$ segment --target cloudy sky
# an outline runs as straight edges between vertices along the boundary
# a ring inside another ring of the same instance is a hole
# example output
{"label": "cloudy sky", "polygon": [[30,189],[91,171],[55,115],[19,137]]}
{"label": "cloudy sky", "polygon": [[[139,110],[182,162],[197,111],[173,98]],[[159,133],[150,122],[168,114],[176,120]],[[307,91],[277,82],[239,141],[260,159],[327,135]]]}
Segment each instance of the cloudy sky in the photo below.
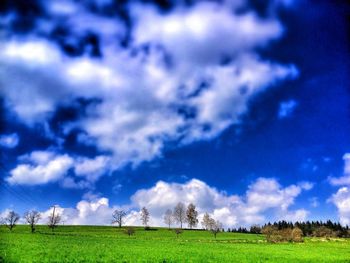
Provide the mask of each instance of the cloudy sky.
{"label": "cloudy sky", "polygon": [[244,226],[280,219],[293,220],[331,219],[350,225],[350,111],[348,27],[350,5],[323,1],[289,0],[154,1],[72,0],[14,0],[0,3],[0,174],[1,214],[12,209],[21,214],[32,208],[47,214],[52,205],[57,205],[66,222],[72,224],[110,224],[113,209],[121,208],[129,211],[127,224],[139,224],[138,210],[145,205],[151,212],[151,224],[162,225],[162,216],[166,209],[174,207],[177,202],[194,203],[201,214],[208,212],[227,227]]}

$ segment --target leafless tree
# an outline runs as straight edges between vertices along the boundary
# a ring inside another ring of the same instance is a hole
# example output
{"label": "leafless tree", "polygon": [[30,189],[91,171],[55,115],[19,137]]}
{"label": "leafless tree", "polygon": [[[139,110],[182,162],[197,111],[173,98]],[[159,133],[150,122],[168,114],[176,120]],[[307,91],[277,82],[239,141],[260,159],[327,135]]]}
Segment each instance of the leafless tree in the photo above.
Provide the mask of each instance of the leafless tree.
{"label": "leafless tree", "polygon": [[51,228],[52,232],[53,232],[56,227],[57,227],[61,220],[61,216],[56,210],[56,206],[53,206],[53,208],[52,212],[48,218],[48,227]]}
{"label": "leafless tree", "polygon": [[217,220],[211,219],[210,226],[210,230],[213,234],[216,240],[216,238],[217,234],[222,230],[222,226],[223,227],[221,222]]}
{"label": "leafless tree", "polygon": [[35,231],[35,227],[40,219],[41,219],[41,215],[38,211],[32,210],[25,213],[24,217],[26,221],[30,226],[31,228],[31,232],[34,233]]}
{"label": "leafless tree", "polygon": [[207,230],[210,229],[210,215],[207,213],[205,213],[202,220],[201,225],[202,223],[203,228]]}
{"label": "leafless tree", "polygon": [[148,225],[148,223],[150,218],[150,214],[146,207],[143,207],[141,210],[141,219],[142,223],[146,228]]}
{"label": "leafless tree", "polygon": [[12,211],[8,212],[8,213],[4,219],[4,223],[9,230],[12,231],[12,229],[16,226],[18,221],[19,221],[20,217],[18,214],[13,211]]}
{"label": "leafless tree", "polygon": [[172,224],[174,220],[173,215],[173,213],[171,209],[167,209],[164,215],[164,223],[169,226],[168,227],[170,230],[171,224]]}
{"label": "leafless tree", "polygon": [[112,223],[114,224],[118,224],[118,226],[120,229],[123,224],[124,222],[124,219],[126,216],[127,215],[125,211],[121,210],[115,210],[112,215],[113,219]]}
{"label": "leafless tree", "polygon": [[186,222],[187,222],[190,229],[197,226],[198,222],[198,213],[194,204],[190,203],[187,208],[186,213]]}
{"label": "leafless tree", "polygon": [[135,231],[133,227],[129,227],[125,229],[124,233],[128,235],[129,237],[135,233]]}
{"label": "leafless tree", "polygon": [[179,223],[181,228],[186,219],[185,205],[181,202],[180,202],[175,206],[174,210],[174,214],[173,215],[176,222]]}

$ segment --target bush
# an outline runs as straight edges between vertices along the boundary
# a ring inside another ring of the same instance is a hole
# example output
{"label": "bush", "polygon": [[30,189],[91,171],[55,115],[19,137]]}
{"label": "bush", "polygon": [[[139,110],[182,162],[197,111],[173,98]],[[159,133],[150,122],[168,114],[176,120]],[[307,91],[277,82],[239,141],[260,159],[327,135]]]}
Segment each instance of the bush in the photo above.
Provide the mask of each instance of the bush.
{"label": "bush", "polygon": [[125,234],[127,234],[129,237],[135,233],[135,231],[133,227],[129,227],[124,230]]}
{"label": "bush", "polygon": [[182,234],[183,230],[182,232],[182,229],[175,229],[174,231],[177,237],[181,234]]}
{"label": "bush", "polygon": [[263,233],[266,237],[266,241],[273,243],[284,242],[303,242],[303,235],[302,231],[298,228],[293,228],[295,229],[289,228],[285,228],[280,230],[276,227],[270,226],[265,226],[262,230],[262,235]]}
{"label": "bush", "polygon": [[295,242],[301,242],[305,241],[303,239],[303,232],[300,228],[296,227],[294,228],[293,229],[291,234],[292,236],[292,241]]}
{"label": "bush", "polygon": [[330,229],[324,226],[321,226],[317,228],[313,231],[313,236],[316,237],[322,237],[327,238],[336,237],[337,235],[337,233]]}

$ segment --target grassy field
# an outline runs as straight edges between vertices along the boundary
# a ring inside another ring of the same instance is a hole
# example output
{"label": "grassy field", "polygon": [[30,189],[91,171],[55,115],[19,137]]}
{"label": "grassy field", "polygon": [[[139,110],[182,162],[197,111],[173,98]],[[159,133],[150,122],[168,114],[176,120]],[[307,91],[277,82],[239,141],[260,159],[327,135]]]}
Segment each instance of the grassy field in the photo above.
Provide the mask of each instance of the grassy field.
{"label": "grassy field", "polygon": [[350,262],[350,240],[341,239],[329,241],[317,239],[306,239],[304,243],[290,243],[272,244],[266,243],[262,235],[231,233],[219,233],[216,240],[210,232],[204,231],[194,231],[186,230],[177,238],[173,231],[162,228],[146,231],[141,228],[137,228],[134,236],[129,237],[120,229],[112,227],[94,226],[60,226],[53,235],[47,226],[38,226],[37,233],[31,234],[28,226],[17,226],[11,234],[5,227],[0,227],[0,262]]}

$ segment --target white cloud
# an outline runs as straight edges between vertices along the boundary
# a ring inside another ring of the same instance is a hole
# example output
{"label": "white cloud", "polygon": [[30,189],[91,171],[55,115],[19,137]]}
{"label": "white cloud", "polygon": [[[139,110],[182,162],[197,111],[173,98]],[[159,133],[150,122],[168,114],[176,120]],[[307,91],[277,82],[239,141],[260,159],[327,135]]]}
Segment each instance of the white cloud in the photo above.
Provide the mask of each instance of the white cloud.
{"label": "white cloud", "polygon": [[69,168],[71,168],[73,164],[73,159],[66,155],[51,156],[51,158],[46,160],[46,162],[37,162],[34,157],[32,159],[30,155],[28,159],[31,162],[28,164],[19,164],[17,167],[10,171],[11,176],[6,179],[10,184],[18,184],[33,185],[44,184],[57,181],[63,177],[64,177]]}
{"label": "white cloud", "polygon": [[349,186],[350,184],[350,153],[346,153],[343,157],[344,163],[344,175],[340,177],[329,177],[328,180],[331,185],[338,186],[346,185]]}
{"label": "white cloud", "polygon": [[301,182],[298,184],[302,189],[306,190],[310,190],[314,187],[314,183],[306,181],[302,181],[304,182]]}
{"label": "white cloud", "polygon": [[63,187],[70,188],[92,188],[94,184],[101,176],[109,171],[109,157],[103,156],[97,156],[92,159],[80,156],[76,157],[69,156],[68,154],[58,154],[53,151],[48,150],[46,151],[34,151],[29,154],[18,157],[19,164],[14,169],[10,171],[10,176],[5,179],[11,184],[34,185],[40,185],[59,181]]}
{"label": "white cloud", "polygon": [[307,215],[307,210],[301,210],[291,211],[287,209],[293,204],[296,197],[299,196],[303,188],[294,184],[284,188],[274,179],[268,178],[259,178],[249,186],[245,196],[229,195],[216,189],[197,179],[193,179],[184,184],[159,182],[153,188],[138,190],[131,198],[134,205],[140,208],[144,206],[148,208],[152,216],[152,219],[155,224],[163,224],[162,220],[162,216],[165,210],[173,207],[180,201],[186,204],[193,203],[196,205],[201,217],[205,212],[209,212],[217,219],[224,223],[225,227],[230,227],[240,225],[248,225],[256,223],[262,223],[266,221],[266,213],[275,215],[275,218],[290,215],[290,220],[299,219],[297,220],[305,219]]}
{"label": "white cloud", "polygon": [[346,153],[343,157],[344,161],[344,175],[340,177],[336,178],[337,177],[329,177],[328,179],[330,183],[331,184],[335,186],[346,186],[339,189],[338,189],[337,193],[333,194],[331,198],[328,201],[333,203],[337,208],[338,212],[338,215],[341,223],[345,225],[349,225],[350,223],[350,188],[349,190],[350,182],[350,154]]}
{"label": "white cloud", "polygon": [[350,191],[349,187],[342,187],[334,194],[332,196],[329,200],[331,202],[336,206],[338,210],[338,214],[340,221],[343,225],[350,225]]}
{"label": "white cloud", "polygon": [[14,148],[18,145],[19,141],[19,136],[15,133],[11,133],[13,134],[6,134],[0,135],[0,146],[7,148]]}
{"label": "white cloud", "polygon": [[93,159],[83,158],[78,158],[74,167],[75,173],[75,175],[80,177],[84,177],[90,182],[96,182],[106,171],[106,170],[109,166],[109,160],[111,159],[105,156],[98,156]]}
{"label": "white cloud", "polygon": [[[134,15],[134,19],[137,23],[134,32],[134,37],[137,43],[158,43],[164,46],[173,56],[177,63],[180,63],[187,70],[195,65],[202,66],[219,63],[222,56],[236,55],[246,51],[251,52],[253,48],[266,45],[272,40],[280,37],[283,32],[283,28],[279,21],[272,18],[263,20],[253,13],[248,13],[237,15],[230,9],[225,6],[214,3],[202,2],[195,5],[191,8],[187,9],[179,8],[168,15],[164,15],[160,13],[153,7],[141,5],[137,5],[132,8]],[[159,26],[154,27],[155,24]]]}
{"label": "white cloud", "polygon": [[[290,221],[302,221],[306,219],[308,215],[308,211],[304,209],[292,210],[290,208],[303,189],[300,186],[294,185],[283,187],[274,179],[270,178],[259,178],[250,184],[247,191],[243,196],[235,195],[229,195],[226,193],[208,185],[204,182],[196,179],[193,179],[185,183],[168,183],[161,181],[157,182],[154,186],[148,189],[141,189],[135,192],[131,197],[131,203],[121,206],[111,205],[108,198],[102,197],[91,192],[87,192],[74,208],[66,208],[56,205],[57,211],[60,213],[65,224],[82,225],[80,224],[95,225],[110,225],[112,220],[112,214],[115,209],[122,209],[128,212],[125,222],[126,225],[141,225],[139,211],[144,205],[150,211],[151,217],[150,224],[154,226],[164,226],[163,219],[163,215],[166,210],[174,208],[178,202],[183,202],[186,206],[190,203],[195,204],[198,211],[200,222],[205,211],[209,213],[216,219],[219,220],[227,227],[248,226],[259,223],[262,224],[268,221],[279,220],[284,219]],[[45,223],[52,210],[52,206],[49,210],[43,212],[42,223]],[[202,227],[199,223],[198,227]]]}
{"label": "white cloud", "polygon": [[278,116],[281,119],[286,118],[292,115],[298,105],[298,102],[294,100],[287,100],[289,101],[284,101],[280,103],[279,107]]}
{"label": "white cloud", "polygon": [[312,197],[310,199],[309,197],[309,201],[312,208],[313,206],[315,208],[319,206],[319,201],[317,197]]}
{"label": "white cloud", "polygon": [[[83,142],[96,145],[100,150],[112,152],[111,162],[115,170],[128,164],[135,165],[161,156],[165,144],[170,141],[181,140],[180,145],[199,140],[207,140],[215,137],[233,124],[239,124],[243,115],[247,112],[250,99],[283,80],[293,78],[299,74],[293,65],[283,65],[259,57],[256,48],[266,48],[271,42],[280,38],[285,30],[275,16],[263,19],[250,12],[238,13],[235,6],[223,5],[212,3],[197,3],[188,9],[178,8],[166,15],[146,5],[134,4],[130,5],[130,10],[134,16],[134,26],[131,33],[131,41],[128,48],[118,46],[115,41],[124,32],[120,21],[97,15],[71,1],[65,1],[63,6],[58,8],[57,1],[47,7],[53,19],[41,23],[38,32],[49,32],[58,20],[66,22],[76,39],[88,31],[94,32],[101,39],[100,48],[104,56],[99,59],[93,59],[86,55],[72,58],[62,53],[57,44],[45,39],[32,36],[0,41],[0,85],[5,88],[0,91],[9,109],[13,110],[21,120],[29,125],[36,123],[44,124],[60,105],[68,105],[78,98],[99,98],[101,103],[88,107],[86,115],[79,120],[68,124],[64,128],[66,133],[75,128],[83,131],[84,136],[79,136]],[[224,57],[230,57],[230,61],[224,65],[220,63]],[[74,185],[71,179],[66,179],[66,185]],[[199,88],[205,81],[206,87]],[[71,11],[78,15],[70,16]]]}

